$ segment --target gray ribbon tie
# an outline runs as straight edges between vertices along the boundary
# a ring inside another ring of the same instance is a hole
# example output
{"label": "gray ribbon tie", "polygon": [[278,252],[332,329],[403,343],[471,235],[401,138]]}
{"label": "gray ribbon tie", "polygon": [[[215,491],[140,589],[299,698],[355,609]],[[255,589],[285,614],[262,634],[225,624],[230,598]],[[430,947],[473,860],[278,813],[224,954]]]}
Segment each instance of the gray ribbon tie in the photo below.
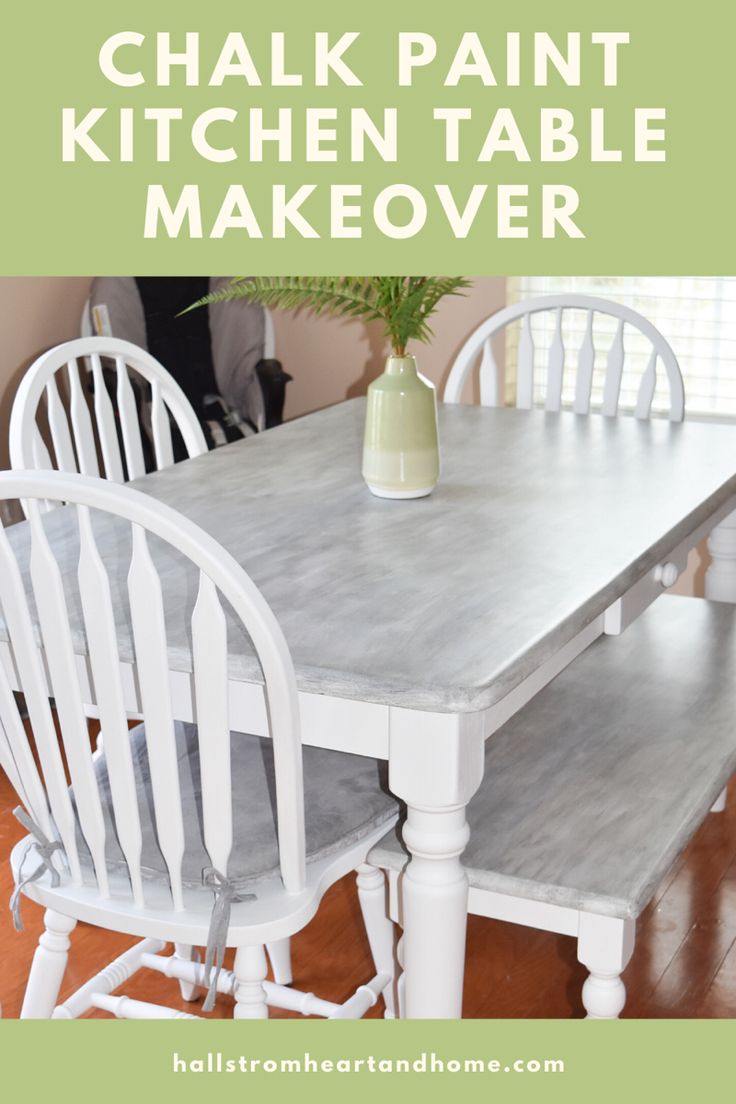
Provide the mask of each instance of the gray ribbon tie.
{"label": "gray ribbon tie", "polygon": [[214,1008],[218,980],[223,963],[232,904],[255,899],[256,895],[251,893],[242,895],[238,894],[232,881],[214,868],[208,868],[203,873],[203,884],[212,889],[215,895],[215,901],[211,916],[205,956],[205,973],[209,978],[209,987],[202,1011],[209,1012]]}
{"label": "gray ribbon tie", "polygon": [[[15,929],[21,932],[24,928],[21,915],[21,893],[25,886],[40,879],[47,871],[51,876],[51,886],[55,889],[60,883],[60,877],[52,862],[52,856],[55,851],[64,851],[61,842],[48,840],[43,832],[23,808],[19,806],[12,813],[33,838],[26,849],[19,867],[15,887],[10,900],[10,905]],[[32,873],[24,877],[23,872],[26,861],[33,851],[40,860],[40,864]]]}

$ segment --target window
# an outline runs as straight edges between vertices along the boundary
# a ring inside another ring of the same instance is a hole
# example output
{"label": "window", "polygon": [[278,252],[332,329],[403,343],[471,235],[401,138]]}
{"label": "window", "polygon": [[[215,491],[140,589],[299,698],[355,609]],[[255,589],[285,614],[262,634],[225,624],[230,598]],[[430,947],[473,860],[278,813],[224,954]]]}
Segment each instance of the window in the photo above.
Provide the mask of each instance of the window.
{"label": "window", "polygon": [[[679,362],[685,385],[687,414],[736,418],[736,277],[533,277],[511,277],[508,282],[508,303],[536,296],[568,292],[609,298],[629,306],[650,320],[670,343]],[[621,409],[634,409],[638,381],[646,367],[651,349],[647,340],[627,327],[625,333],[626,362],[621,391]],[[554,335],[555,317],[551,311],[533,317],[532,330],[535,347],[535,395],[542,402],[547,355]],[[596,357],[592,396],[593,408],[600,404],[606,356],[615,333],[616,321],[596,314],[594,334]],[[578,349],[584,337],[585,313],[566,311],[563,334],[566,350]],[[519,327],[509,327],[506,338],[506,376],[512,402]],[[563,387],[563,404],[571,404],[574,396],[574,352],[566,365]],[[661,367],[653,409],[662,412],[668,407],[666,385]]]}

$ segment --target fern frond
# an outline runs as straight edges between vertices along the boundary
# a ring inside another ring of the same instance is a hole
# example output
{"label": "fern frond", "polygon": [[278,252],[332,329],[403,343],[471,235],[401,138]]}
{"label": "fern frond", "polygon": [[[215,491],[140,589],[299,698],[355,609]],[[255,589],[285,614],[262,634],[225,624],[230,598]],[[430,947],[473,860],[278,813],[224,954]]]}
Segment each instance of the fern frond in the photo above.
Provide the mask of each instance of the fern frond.
{"label": "fern frond", "polygon": [[244,298],[259,302],[265,306],[289,310],[310,309],[315,315],[328,314],[336,317],[359,318],[365,321],[380,320],[395,352],[402,356],[410,340],[428,341],[432,336],[428,321],[443,296],[459,294],[471,284],[463,277],[341,276],[273,276],[235,277],[228,286],[199,300],[186,310],[208,304]]}

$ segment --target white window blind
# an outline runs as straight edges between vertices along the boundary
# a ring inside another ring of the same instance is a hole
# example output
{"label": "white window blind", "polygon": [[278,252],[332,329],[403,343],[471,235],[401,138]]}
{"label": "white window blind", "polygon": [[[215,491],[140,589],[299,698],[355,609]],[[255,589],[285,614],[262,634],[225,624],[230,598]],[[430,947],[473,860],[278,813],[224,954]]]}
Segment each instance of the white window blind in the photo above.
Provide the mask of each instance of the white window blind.
{"label": "white window blind", "polygon": [[[684,379],[687,414],[736,418],[736,277],[531,277],[508,278],[507,296],[509,304],[540,295],[570,293],[589,294],[623,303],[648,318],[667,339],[677,358]],[[649,358],[650,346],[647,340],[627,326],[625,332],[626,360],[621,392],[621,409],[634,409],[639,381]],[[535,315],[531,322],[535,348],[535,401],[543,402],[548,352],[554,336],[555,318],[553,311]],[[616,321],[596,314],[594,332],[596,357],[592,396],[593,409],[600,405],[606,356],[615,334]],[[563,337],[566,349],[578,350],[584,336],[584,312],[565,311]],[[506,338],[507,401],[513,403],[519,326],[508,327]],[[563,389],[563,405],[571,405],[574,398],[575,352],[566,361]],[[668,408],[666,381],[660,364],[653,410],[662,412]]]}

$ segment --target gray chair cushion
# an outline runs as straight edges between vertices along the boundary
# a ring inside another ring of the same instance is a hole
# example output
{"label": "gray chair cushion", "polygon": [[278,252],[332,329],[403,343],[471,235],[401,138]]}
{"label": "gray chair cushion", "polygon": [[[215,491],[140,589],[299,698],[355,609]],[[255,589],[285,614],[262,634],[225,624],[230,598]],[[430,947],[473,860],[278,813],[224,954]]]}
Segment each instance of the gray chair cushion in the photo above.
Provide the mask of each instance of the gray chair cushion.
{"label": "gray chair cushion", "polygon": [[[396,815],[397,805],[385,782],[385,764],[364,757],[305,747],[303,753],[307,861],[317,861],[360,840]],[[239,891],[279,872],[276,829],[273,758],[271,740],[233,732],[231,739],[234,844],[226,873]],[[212,865],[203,843],[201,789],[196,725],[176,723],[176,734],[185,837],[183,880],[186,888],[201,888],[203,871]],[[157,840],[144,725],[139,725],[130,732],[143,840],[142,849],[143,878],[168,883],[168,873]],[[128,872],[115,832],[107,767],[103,753],[95,764],[102,798],[107,836],[106,851],[108,869],[112,872]],[[80,858],[85,872],[93,872],[91,857],[80,836]]]}
{"label": "gray chair cushion", "polygon": [[[636,917],[648,902],[661,879],[687,843],[736,769],[736,609],[727,604],[669,596],[661,599],[620,637],[601,637],[487,742],[484,782],[469,806],[470,841],[463,857],[472,887],[619,917]],[[371,852],[368,860],[384,868],[402,869],[407,858],[398,830],[392,830]]]}

